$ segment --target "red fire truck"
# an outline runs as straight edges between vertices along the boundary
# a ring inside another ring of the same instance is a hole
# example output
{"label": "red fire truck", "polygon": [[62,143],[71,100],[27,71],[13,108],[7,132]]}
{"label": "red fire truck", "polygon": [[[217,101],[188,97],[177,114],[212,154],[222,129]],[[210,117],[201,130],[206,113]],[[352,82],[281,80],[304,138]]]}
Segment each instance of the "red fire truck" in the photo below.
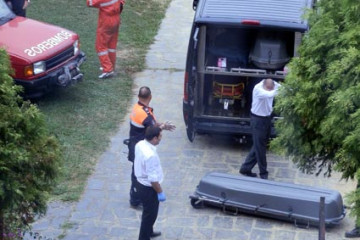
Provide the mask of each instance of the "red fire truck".
{"label": "red fire truck", "polygon": [[80,67],[86,58],[84,53],[80,49],[79,38],[77,34],[64,28],[26,18],[16,16],[8,7],[4,1],[0,0],[0,48],[4,48],[10,56],[11,64],[14,70],[13,78],[16,83],[24,87],[24,95],[29,98],[39,97],[48,92],[57,86],[64,87],[82,80],[83,75],[80,71]]}

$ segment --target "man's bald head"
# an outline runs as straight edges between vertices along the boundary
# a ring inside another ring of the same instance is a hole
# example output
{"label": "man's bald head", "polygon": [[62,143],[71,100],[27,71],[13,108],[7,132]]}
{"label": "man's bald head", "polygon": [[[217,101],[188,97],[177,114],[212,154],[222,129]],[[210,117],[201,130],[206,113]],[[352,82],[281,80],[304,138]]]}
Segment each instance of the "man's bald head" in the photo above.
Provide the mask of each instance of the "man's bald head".
{"label": "man's bald head", "polygon": [[269,78],[268,78],[264,80],[263,85],[264,89],[268,90],[269,91],[274,90],[275,84],[273,80]]}
{"label": "man's bald head", "polygon": [[139,93],[138,96],[140,100],[147,101],[151,100],[151,91],[149,87],[145,86],[144,86],[139,89]]}
{"label": "man's bald head", "polygon": [[142,99],[148,99],[151,95],[151,91],[149,87],[145,86],[144,86],[140,88],[139,91],[138,97]]}

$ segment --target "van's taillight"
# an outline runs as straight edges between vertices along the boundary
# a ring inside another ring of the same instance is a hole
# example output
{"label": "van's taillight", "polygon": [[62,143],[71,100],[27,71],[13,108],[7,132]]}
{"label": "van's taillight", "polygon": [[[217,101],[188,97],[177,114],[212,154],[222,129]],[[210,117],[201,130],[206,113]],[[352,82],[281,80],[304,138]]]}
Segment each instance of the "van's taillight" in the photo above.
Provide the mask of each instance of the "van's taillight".
{"label": "van's taillight", "polygon": [[247,20],[242,20],[241,23],[245,25],[260,25],[260,21],[256,20],[251,20],[245,19]]}
{"label": "van's taillight", "polygon": [[188,77],[188,72],[185,72],[184,81],[184,101],[187,102],[188,100],[188,79],[189,75]]}

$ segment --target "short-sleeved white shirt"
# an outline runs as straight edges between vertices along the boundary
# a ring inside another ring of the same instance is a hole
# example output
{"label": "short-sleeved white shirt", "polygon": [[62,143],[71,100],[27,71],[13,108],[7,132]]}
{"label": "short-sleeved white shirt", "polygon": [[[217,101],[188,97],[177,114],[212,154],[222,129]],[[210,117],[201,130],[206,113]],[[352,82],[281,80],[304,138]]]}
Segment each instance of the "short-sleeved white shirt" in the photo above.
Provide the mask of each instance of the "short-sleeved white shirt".
{"label": "short-sleeved white shirt", "polygon": [[145,186],[149,186],[150,188],[152,182],[157,182],[161,183],[163,180],[163,171],[161,165],[160,159],[156,151],[156,147],[146,140],[142,140],[137,143],[135,147],[135,153],[134,170],[137,181],[141,184]]}

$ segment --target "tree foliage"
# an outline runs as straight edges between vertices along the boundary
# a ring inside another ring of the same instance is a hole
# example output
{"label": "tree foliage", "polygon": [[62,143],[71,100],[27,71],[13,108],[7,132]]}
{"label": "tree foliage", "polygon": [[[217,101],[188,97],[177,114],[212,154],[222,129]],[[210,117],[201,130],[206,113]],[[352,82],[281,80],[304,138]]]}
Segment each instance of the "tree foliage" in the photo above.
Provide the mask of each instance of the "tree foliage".
{"label": "tree foliage", "polygon": [[8,57],[5,51],[0,49],[0,161],[0,239],[13,237],[12,234],[25,227],[33,220],[36,215],[45,213],[46,207],[46,201],[48,197],[48,193],[53,185],[59,168],[60,157],[58,144],[55,138],[49,135],[43,116],[35,105],[23,100],[18,95],[21,88],[14,85],[13,80],[10,76],[10,65]]}
{"label": "tree foliage", "polygon": [[[299,49],[299,58],[294,58],[290,64],[291,70],[280,92],[275,110],[285,118],[277,123],[278,137],[272,142],[272,146],[278,149],[282,149],[286,154],[292,156],[295,163],[305,172],[318,174],[322,171],[329,176],[332,169],[340,171],[344,179],[360,179],[360,2],[356,0],[327,0],[318,2],[318,8],[309,14],[310,31],[304,36],[302,44]],[[360,203],[355,199],[360,199],[360,191],[354,191],[349,199],[355,204],[354,214],[360,217]]]}

